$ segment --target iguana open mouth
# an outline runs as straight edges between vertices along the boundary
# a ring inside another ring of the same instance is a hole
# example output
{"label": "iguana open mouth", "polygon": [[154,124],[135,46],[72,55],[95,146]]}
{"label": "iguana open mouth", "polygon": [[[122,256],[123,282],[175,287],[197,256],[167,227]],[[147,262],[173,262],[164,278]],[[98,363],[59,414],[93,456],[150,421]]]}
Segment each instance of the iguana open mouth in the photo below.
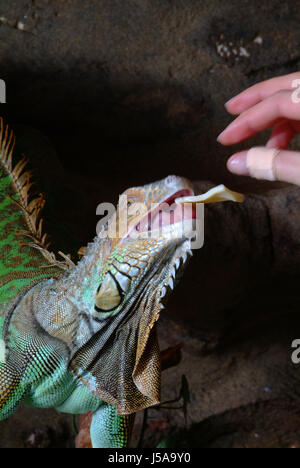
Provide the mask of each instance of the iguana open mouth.
{"label": "iguana open mouth", "polygon": [[137,223],[134,230],[140,232],[152,231],[163,227],[182,222],[188,219],[194,219],[196,215],[195,210],[191,205],[188,209],[175,203],[177,199],[185,197],[193,197],[194,193],[191,189],[183,189],[175,193],[161,203],[156,206]]}
{"label": "iguana open mouth", "polygon": [[140,232],[151,231],[188,220],[196,218],[196,204],[201,204],[216,203],[225,201],[244,202],[244,197],[242,194],[232,191],[223,185],[216,186],[207,192],[201,195],[195,196],[193,191],[190,189],[179,190],[161,203],[156,206],[137,223],[134,230]]}

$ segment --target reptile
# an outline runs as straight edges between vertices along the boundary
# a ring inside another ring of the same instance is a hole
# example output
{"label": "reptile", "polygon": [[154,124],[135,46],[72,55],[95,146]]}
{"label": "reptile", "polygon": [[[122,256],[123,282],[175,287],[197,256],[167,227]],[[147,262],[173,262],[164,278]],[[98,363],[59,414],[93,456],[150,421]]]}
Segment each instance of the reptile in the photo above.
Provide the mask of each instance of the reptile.
{"label": "reptile", "polygon": [[[24,157],[14,166],[13,157],[15,142],[14,132],[0,119],[0,420],[6,419],[15,412],[22,402],[32,407],[53,408],[64,413],[79,414],[93,411],[90,433],[93,447],[128,447],[135,413],[159,403],[161,367],[159,347],[156,332],[157,322],[168,291],[173,289],[175,279],[191,253],[191,234],[177,228],[185,222],[181,204],[177,204],[167,222],[166,211],[159,210],[163,204],[169,206],[180,197],[193,197],[192,185],[187,179],[171,176],[157,182],[125,190],[126,207],[119,203],[117,210],[103,226],[100,234],[83,250],[84,254],[75,265],[68,255],[59,252],[60,258],[50,250],[49,238],[43,231],[41,212],[45,203],[44,195],[31,196],[32,175],[26,168],[27,161]],[[111,226],[117,227],[114,236],[106,234]],[[124,232],[119,227],[125,214],[126,228]]]}

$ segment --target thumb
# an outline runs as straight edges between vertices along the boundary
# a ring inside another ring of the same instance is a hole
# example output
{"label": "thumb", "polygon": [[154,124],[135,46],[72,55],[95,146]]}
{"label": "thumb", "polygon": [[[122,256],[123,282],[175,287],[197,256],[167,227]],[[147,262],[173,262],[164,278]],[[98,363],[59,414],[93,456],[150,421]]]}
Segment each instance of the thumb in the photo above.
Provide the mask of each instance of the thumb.
{"label": "thumb", "polygon": [[234,174],[253,177],[259,179],[292,183],[300,186],[300,152],[281,150],[275,148],[255,147],[247,151],[243,151],[235,154],[228,160],[227,165],[228,170]]}

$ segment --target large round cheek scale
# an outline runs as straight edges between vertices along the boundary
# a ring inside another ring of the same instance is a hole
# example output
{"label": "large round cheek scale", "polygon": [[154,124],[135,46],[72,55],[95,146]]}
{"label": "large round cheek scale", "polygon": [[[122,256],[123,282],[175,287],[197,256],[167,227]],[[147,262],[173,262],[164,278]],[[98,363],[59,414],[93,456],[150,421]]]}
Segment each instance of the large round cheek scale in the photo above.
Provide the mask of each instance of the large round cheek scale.
{"label": "large round cheek scale", "polygon": [[247,168],[251,176],[257,179],[262,179],[270,181],[276,181],[274,161],[280,150],[276,148],[254,147],[249,150],[247,154]]}

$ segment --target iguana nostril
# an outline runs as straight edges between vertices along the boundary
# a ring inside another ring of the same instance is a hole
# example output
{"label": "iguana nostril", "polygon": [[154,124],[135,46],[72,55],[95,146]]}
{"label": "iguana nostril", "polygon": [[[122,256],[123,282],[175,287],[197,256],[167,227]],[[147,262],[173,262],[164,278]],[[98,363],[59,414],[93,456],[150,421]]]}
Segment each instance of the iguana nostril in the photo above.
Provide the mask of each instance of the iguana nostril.
{"label": "iguana nostril", "polygon": [[165,180],[165,184],[168,186],[171,186],[175,184],[177,182],[178,178],[178,177],[174,175],[172,175],[168,176]]}

